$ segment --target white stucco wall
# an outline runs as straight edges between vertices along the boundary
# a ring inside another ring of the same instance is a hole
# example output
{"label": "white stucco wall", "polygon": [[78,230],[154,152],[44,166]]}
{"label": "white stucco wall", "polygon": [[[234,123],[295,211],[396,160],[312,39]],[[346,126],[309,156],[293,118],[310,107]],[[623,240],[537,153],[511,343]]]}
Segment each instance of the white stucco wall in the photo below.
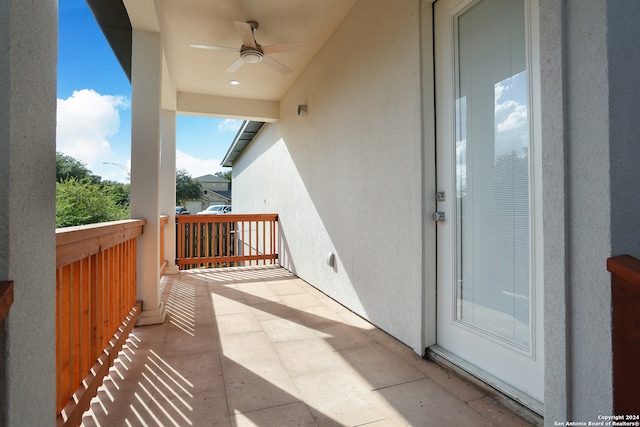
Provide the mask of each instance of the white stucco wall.
{"label": "white stucco wall", "polygon": [[0,325],[3,330],[0,334],[0,370],[5,369],[0,375],[0,424],[14,426],[40,426],[55,425],[55,155],[56,111],[57,3],[43,0],[29,2],[10,0],[0,2],[0,207],[0,280],[14,280],[14,303],[8,315]]}
{"label": "white stucco wall", "polygon": [[589,6],[567,4],[565,68],[567,73],[566,121],[567,177],[567,204],[570,226],[566,232],[568,251],[568,281],[570,314],[567,321],[570,340],[569,362],[572,394],[570,417],[596,419],[599,414],[611,411],[611,352],[610,277],[606,269],[606,258],[611,255],[609,156],[609,93],[607,70],[607,55],[606,2],[595,2]]}
{"label": "white stucco wall", "polygon": [[640,160],[639,127],[637,117],[640,89],[634,72],[640,65],[640,52],[637,47],[640,31],[636,23],[640,10],[639,2],[606,1],[585,3],[579,1],[541,0],[542,104],[543,123],[545,232],[545,338],[546,360],[545,387],[545,422],[573,420],[582,421],[597,420],[597,416],[612,413],[611,301],[610,276],[606,269],[606,258],[626,253],[640,257],[640,172],[637,166]]}
{"label": "white stucco wall", "polygon": [[[234,166],[234,212],[275,212],[279,214],[282,244],[280,248],[281,264],[421,353],[422,287],[421,100],[419,42],[419,2],[412,0],[394,1],[391,8],[389,0],[363,0],[358,3],[282,100],[279,123],[266,125]],[[337,265],[332,269],[326,262],[329,252],[335,253]],[[307,116],[297,117],[298,104],[308,105]]]}
{"label": "white stucco wall", "polygon": [[540,0],[540,25],[541,101],[544,106],[541,111],[543,210],[544,274],[544,290],[545,390],[545,411],[548,420],[564,421],[569,420],[569,402],[570,390],[568,366],[569,350],[566,329],[570,309],[567,305],[569,297],[566,292],[566,283],[569,277],[566,261],[568,248],[566,244],[565,231],[568,227],[569,220],[566,206],[565,157],[564,101],[563,92],[563,57],[564,49],[562,41],[562,0]]}

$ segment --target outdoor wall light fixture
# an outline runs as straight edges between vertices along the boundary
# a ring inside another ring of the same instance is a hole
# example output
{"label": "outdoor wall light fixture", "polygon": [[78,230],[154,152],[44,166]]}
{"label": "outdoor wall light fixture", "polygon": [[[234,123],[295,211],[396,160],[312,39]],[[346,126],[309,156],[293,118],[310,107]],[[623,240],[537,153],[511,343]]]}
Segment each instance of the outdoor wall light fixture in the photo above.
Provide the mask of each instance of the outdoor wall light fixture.
{"label": "outdoor wall light fixture", "polygon": [[240,82],[237,80],[231,80],[230,79],[229,84],[235,86],[240,85]]}
{"label": "outdoor wall light fixture", "polygon": [[298,116],[305,116],[307,113],[307,105],[298,105],[297,112]]}
{"label": "outdoor wall light fixture", "polygon": [[335,254],[332,252],[330,252],[327,257],[327,265],[331,267],[335,267]]}

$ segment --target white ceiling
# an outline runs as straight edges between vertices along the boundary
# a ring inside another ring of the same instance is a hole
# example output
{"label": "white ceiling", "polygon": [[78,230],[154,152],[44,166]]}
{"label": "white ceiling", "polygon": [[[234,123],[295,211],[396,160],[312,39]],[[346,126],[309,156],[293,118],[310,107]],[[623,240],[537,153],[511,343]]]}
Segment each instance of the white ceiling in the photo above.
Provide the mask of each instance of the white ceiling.
{"label": "white ceiling", "polygon": [[[176,91],[256,100],[279,101],[291,85],[338,26],[358,0],[155,0],[124,0],[133,29],[160,31],[171,81]],[[258,21],[259,27],[255,34],[256,41],[263,46],[296,42],[306,42],[309,48],[300,52],[272,53],[272,57],[293,70],[285,76],[264,63],[244,64],[237,71],[230,73],[224,70],[238,58],[239,53],[227,51],[195,49],[188,45],[194,43],[239,48],[243,44],[233,21],[245,22],[251,20]],[[235,87],[229,84],[229,80],[238,80],[241,84]]]}

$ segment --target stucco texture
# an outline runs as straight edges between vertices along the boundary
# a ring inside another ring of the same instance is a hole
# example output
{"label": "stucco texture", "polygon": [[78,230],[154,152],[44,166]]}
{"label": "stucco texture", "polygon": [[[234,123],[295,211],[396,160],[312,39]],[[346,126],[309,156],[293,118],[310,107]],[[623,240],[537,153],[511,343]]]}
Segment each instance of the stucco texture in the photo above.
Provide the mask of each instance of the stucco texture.
{"label": "stucco texture", "polygon": [[27,2],[5,1],[0,4],[0,172],[1,183],[0,198],[0,280],[14,280],[14,302],[8,315],[0,325],[4,329],[0,349],[3,353],[3,377],[0,383],[0,424],[20,426],[46,426],[55,424],[55,171],[57,3],[46,1]]}

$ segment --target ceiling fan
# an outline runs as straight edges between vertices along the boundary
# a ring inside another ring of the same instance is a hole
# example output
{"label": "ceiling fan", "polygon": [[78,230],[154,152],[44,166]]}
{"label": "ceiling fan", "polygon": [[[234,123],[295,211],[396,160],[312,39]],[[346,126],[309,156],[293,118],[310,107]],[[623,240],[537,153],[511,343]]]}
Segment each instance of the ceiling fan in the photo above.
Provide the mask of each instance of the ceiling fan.
{"label": "ceiling fan", "polygon": [[255,32],[259,27],[258,22],[254,21],[240,22],[235,20],[235,25],[240,35],[242,42],[242,46],[238,48],[225,47],[212,45],[191,43],[189,46],[193,48],[240,52],[240,57],[224,70],[227,72],[233,72],[237,70],[245,63],[256,63],[263,62],[275,70],[285,75],[292,71],[290,68],[271,57],[267,54],[283,52],[295,52],[304,50],[308,47],[306,42],[300,42],[262,46],[256,42],[255,36]]}

